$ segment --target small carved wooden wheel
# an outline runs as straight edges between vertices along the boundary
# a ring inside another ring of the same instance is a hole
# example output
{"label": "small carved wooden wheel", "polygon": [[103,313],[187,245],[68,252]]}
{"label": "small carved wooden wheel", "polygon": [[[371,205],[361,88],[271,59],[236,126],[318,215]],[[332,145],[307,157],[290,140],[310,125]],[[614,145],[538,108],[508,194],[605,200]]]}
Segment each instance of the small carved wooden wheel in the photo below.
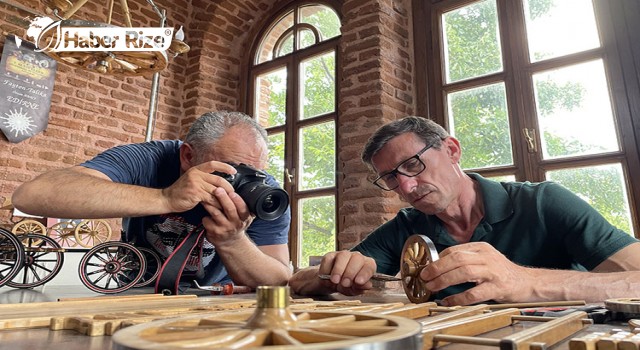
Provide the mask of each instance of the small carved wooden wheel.
{"label": "small carved wooden wheel", "polygon": [[109,224],[104,220],[84,220],[77,225],[74,234],[76,242],[80,245],[87,248],[91,248],[99,244],[109,241],[112,233],[112,230]]}
{"label": "small carved wooden wheel", "polygon": [[37,221],[33,220],[23,220],[13,226],[12,231],[15,235],[30,234],[38,234],[45,235],[46,231],[46,227],[41,223]]}
{"label": "small carved wooden wheel", "polygon": [[47,235],[53,239],[57,242],[63,247],[74,247],[78,244],[75,239],[75,231],[76,227],[74,223],[70,221],[61,221],[51,226],[48,231]]}
{"label": "small carved wooden wheel", "polygon": [[191,316],[151,322],[122,329],[113,335],[114,349],[270,349],[279,350],[308,349],[313,350],[336,349],[422,349],[421,325],[415,321],[407,318],[393,316],[334,312],[293,312],[287,308],[289,300],[288,287],[269,287],[257,288],[257,308],[252,315],[245,314],[211,315]]}
{"label": "small carved wooden wheel", "polygon": [[428,301],[432,291],[426,290],[425,283],[419,276],[421,271],[430,263],[438,259],[438,253],[432,241],[427,236],[421,235],[412,235],[406,240],[403,248],[401,257],[400,268],[402,283],[405,293],[410,301],[414,303],[422,303]]}
{"label": "small carved wooden wheel", "polygon": [[626,298],[608,299],[604,301],[605,307],[609,310],[626,314],[633,314],[633,317],[637,318],[637,315],[640,315],[640,297],[638,298]]}
{"label": "small carved wooden wheel", "polygon": [[[15,235],[24,235],[28,234],[39,235],[46,235],[47,228],[41,223],[37,221],[33,220],[23,220],[13,226],[12,231]],[[41,242],[39,241],[35,241],[36,244]],[[27,245],[27,242],[23,242],[23,244]]]}

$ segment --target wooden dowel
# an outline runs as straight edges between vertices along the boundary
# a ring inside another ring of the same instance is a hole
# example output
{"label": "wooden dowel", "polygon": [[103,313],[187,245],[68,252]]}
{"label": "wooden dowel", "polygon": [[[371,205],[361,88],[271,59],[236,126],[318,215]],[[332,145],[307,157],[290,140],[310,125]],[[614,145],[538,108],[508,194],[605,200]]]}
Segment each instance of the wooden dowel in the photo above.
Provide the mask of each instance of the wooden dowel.
{"label": "wooden dowel", "polygon": [[67,19],[74,15],[76,11],[80,9],[88,0],[79,0],[76,4],[63,14],[62,17],[63,19]]}
{"label": "wooden dowel", "polygon": [[475,345],[490,346],[500,346],[500,339],[484,338],[479,337],[463,336],[454,335],[438,334],[433,337],[434,344],[435,343],[439,342],[458,343]]}
{"label": "wooden dowel", "polygon": [[563,306],[567,306],[586,305],[586,302],[583,300],[576,300],[572,301],[559,301],[537,302],[520,303],[498,304],[492,304],[488,307],[493,310],[497,309],[514,308],[521,308],[540,307]]}

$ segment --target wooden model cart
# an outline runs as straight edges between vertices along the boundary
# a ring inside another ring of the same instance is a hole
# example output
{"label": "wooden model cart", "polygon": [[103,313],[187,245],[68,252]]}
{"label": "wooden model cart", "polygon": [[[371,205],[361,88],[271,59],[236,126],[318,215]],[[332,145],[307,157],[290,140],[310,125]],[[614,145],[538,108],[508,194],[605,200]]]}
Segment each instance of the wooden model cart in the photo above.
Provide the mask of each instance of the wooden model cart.
{"label": "wooden model cart", "polygon": [[87,248],[91,248],[98,244],[110,241],[112,230],[107,221],[101,219],[81,220],[63,220],[48,228],[44,224],[39,221],[21,216],[9,202],[3,205],[2,210],[12,210],[11,222],[14,224],[10,230],[16,235],[33,234],[37,234],[50,237],[56,241],[61,247],[74,247],[79,246]]}
{"label": "wooden model cart", "polygon": [[[133,287],[146,286],[154,281],[160,270],[161,260],[156,253],[146,248],[137,248],[127,243],[119,242],[105,242],[96,246],[84,254],[79,265],[78,273],[83,284],[92,291],[105,294],[119,293]],[[60,271],[63,263],[65,250],[55,240],[50,237],[32,233],[16,235],[4,229],[0,229],[0,287],[6,285],[16,288],[33,288],[44,284],[54,278]]]}

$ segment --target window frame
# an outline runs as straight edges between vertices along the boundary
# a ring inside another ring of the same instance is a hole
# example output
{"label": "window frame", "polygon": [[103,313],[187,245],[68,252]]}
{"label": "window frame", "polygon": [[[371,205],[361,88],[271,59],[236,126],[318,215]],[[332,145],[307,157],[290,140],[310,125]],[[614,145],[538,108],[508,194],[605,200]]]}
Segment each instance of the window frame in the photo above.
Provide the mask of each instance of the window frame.
{"label": "window frame", "polygon": [[[281,185],[289,193],[292,218],[289,234],[289,248],[290,258],[295,269],[300,267],[302,252],[301,240],[302,234],[299,213],[299,201],[304,199],[323,196],[333,196],[335,201],[335,233],[334,250],[337,249],[341,225],[338,214],[340,203],[339,189],[341,180],[338,174],[339,125],[338,123],[339,103],[338,84],[341,74],[339,45],[342,35],[337,36],[262,63],[256,63],[255,58],[263,37],[280,18],[295,8],[314,4],[327,6],[332,9],[342,22],[340,1],[326,0],[316,1],[291,1],[272,13],[263,24],[261,29],[255,37],[251,47],[247,69],[247,91],[245,103],[249,115],[255,115],[254,105],[255,101],[255,80],[260,75],[278,68],[286,67],[287,75],[286,120],[284,124],[267,128],[268,135],[282,132],[285,136],[285,169],[294,169],[292,182],[284,175],[285,183]],[[299,181],[298,160],[300,155],[299,142],[299,131],[308,126],[325,123],[333,120],[335,127],[335,173],[334,186],[308,190],[298,190],[297,185]],[[331,112],[305,119],[300,119],[299,92],[295,87],[298,83],[301,63],[307,59],[326,53],[332,50],[335,52],[335,110]]]}
{"label": "window frame", "polygon": [[[474,3],[479,0],[427,0],[413,2],[415,49],[416,62],[426,62],[426,64],[416,64],[416,114],[430,118],[449,130],[446,97],[448,93],[497,82],[505,84],[514,165],[470,170],[485,176],[497,176],[515,174],[517,181],[544,181],[546,171],[601,164],[621,163],[625,176],[632,223],[636,237],[640,237],[638,206],[640,202],[640,185],[634,186],[629,180],[640,176],[640,165],[638,143],[634,135],[632,109],[638,110],[640,106],[630,106],[623,73],[633,63],[620,57],[618,47],[623,37],[629,34],[615,24],[612,13],[618,4],[610,4],[605,0],[593,0],[601,44],[599,48],[541,61],[529,63],[528,50],[522,1],[496,0],[498,15],[499,31],[503,56],[503,71],[477,78],[446,84],[444,80],[440,21],[442,13]],[[588,156],[570,157],[558,159],[542,159],[540,129],[536,119],[534,88],[532,78],[535,73],[554,68],[559,68],[596,59],[602,59],[609,85],[612,106],[620,147],[619,151]],[[522,132],[524,128],[536,130],[535,140],[539,150],[533,153],[529,151]]]}

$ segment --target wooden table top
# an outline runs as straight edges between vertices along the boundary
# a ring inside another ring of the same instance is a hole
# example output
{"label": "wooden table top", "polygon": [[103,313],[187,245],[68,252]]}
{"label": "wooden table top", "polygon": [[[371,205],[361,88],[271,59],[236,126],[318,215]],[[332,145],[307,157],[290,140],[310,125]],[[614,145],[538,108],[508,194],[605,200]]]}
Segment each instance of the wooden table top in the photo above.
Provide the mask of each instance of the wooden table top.
{"label": "wooden table top", "polygon": [[[115,349],[109,335],[89,336],[81,334],[74,330],[52,330],[42,325],[38,328],[8,329],[0,330],[0,348],[13,349],[43,349],[48,348],[70,350],[78,350]],[[77,304],[64,304],[66,305],[77,305],[64,311],[57,302],[44,303],[36,302],[32,306],[13,304],[0,304],[0,324],[7,319],[21,314],[36,323],[37,317],[30,314],[37,315],[49,313],[72,313],[76,315],[82,315],[87,304],[82,304],[82,299]],[[320,301],[357,301],[363,303],[374,303],[378,304],[395,303],[410,303],[405,295],[398,290],[375,290],[358,297],[350,297],[338,294],[314,299]],[[609,332],[614,329],[628,329],[627,323],[623,321],[615,321],[605,324],[591,324],[555,345],[552,349],[569,350],[569,339],[580,336],[584,336],[594,332]],[[200,296],[183,296],[192,304],[203,303],[209,305],[213,303],[227,303],[231,302],[248,303],[255,300],[255,294],[248,294],[214,297],[205,297],[199,292]],[[499,339],[536,326],[539,322],[524,321],[480,335],[483,339]],[[465,344],[451,344],[437,348],[456,349],[490,349],[496,346],[484,346]],[[89,299],[96,307],[109,304],[109,296],[100,296]],[[126,298],[138,298],[123,292],[114,304],[113,309],[118,305],[126,308]],[[158,302],[156,308],[160,310],[165,306],[153,298],[147,301],[139,300],[138,305],[151,305]],[[145,295],[137,290],[136,294]]]}

